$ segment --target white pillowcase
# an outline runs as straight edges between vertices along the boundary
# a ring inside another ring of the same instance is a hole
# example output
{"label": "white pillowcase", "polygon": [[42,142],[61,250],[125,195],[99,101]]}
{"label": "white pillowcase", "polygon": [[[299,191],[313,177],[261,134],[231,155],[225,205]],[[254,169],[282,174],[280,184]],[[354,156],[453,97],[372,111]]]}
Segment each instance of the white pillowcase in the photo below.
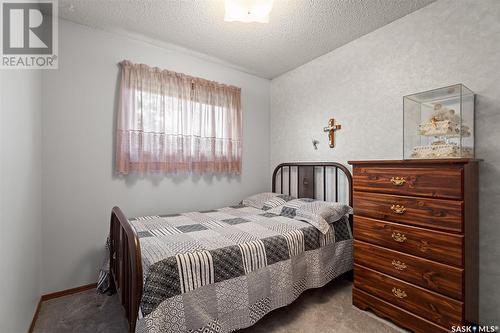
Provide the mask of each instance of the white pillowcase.
{"label": "white pillowcase", "polygon": [[303,205],[309,202],[313,202],[313,199],[305,198],[299,198],[301,199],[296,199],[290,200],[283,204],[275,207],[268,211],[270,213],[287,217],[292,218],[294,218],[296,214],[296,211]]}
{"label": "white pillowcase", "polygon": [[345,215],[353,213],[353,209],[348,205],[335,202],[314,201],[312,202],[305,203],[296,210],[295,219],[307,222],[315,227],[325,235],[331,227],[327,221],[336,221],[340,219]]}
{"label": "white pillowcase", "polygon": [[253,207],[258,209],[267,210],[280,206],[284,204],[290,200],[294,197],[277,193],[269,192],[264,192],[245,198],[241,203],[244,205]]}
{"label": "white pillowcase", "polygon": [[262,209],[265,203],[269,200],[279,195],[277,193],[269,192],[262,192],[264,193],[259,193],[243,199],[241,203],[244,205],[253,207],[258,209]]}

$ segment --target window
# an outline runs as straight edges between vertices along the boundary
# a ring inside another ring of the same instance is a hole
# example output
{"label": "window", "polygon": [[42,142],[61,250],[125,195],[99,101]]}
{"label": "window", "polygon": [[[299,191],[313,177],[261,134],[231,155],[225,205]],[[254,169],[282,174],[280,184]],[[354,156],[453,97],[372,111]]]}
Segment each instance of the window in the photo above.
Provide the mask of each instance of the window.
{"label": "window", "polygon": [[116,169],[118,173],[125,174],[132,172],[192,172],[241,173],[241,88],[234,87],[157,68],[152,68],[143,64],[134,64],[124,60],[121,64],[121,82],[116,135]]}

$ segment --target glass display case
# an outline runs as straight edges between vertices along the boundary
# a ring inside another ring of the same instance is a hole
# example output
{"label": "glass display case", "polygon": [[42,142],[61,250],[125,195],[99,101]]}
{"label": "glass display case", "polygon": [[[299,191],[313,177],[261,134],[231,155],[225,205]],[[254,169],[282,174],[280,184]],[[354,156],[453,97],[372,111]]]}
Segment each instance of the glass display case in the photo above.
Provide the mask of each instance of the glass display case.
{"label": "glass display case", "polygon": [[430,159],[453,158],[474,158],[474,93],[462,84],[459,84],[405,96],[403,100],[404,125],[403,130],[403,145],[404,159]]}

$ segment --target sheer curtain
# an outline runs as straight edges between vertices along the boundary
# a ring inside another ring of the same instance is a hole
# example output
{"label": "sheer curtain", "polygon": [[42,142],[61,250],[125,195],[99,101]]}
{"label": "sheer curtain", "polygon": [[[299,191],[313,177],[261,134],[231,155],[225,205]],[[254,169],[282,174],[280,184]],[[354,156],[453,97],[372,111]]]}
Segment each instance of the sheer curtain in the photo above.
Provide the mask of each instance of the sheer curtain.
{"label": "sheer curtain", "polygon": [[241,88],[234,87],[157,68],[153,68],[143,64],[135,64],[124,60],[121,64],[121,78],[116,137],[116,169],[118,173],[125,174],[132,172],[189,172],[232,173],[239,174],[241,170]]}

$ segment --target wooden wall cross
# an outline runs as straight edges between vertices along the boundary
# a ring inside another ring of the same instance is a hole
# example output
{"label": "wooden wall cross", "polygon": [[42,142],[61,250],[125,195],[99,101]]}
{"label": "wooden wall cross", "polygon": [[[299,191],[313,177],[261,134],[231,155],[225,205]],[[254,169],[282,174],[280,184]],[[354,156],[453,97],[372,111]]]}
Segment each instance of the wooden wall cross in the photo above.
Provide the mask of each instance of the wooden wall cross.
{"label": "wooden wall cross", "polygon": [[328,132],[329,138],[329,144],[330,148],[334,148],[335,146],[335,131],[342,129],[340,124],[335,124],[335,120],[334,118],[330,118],[328,123],[328,127],[324,127],[324,132]]}

